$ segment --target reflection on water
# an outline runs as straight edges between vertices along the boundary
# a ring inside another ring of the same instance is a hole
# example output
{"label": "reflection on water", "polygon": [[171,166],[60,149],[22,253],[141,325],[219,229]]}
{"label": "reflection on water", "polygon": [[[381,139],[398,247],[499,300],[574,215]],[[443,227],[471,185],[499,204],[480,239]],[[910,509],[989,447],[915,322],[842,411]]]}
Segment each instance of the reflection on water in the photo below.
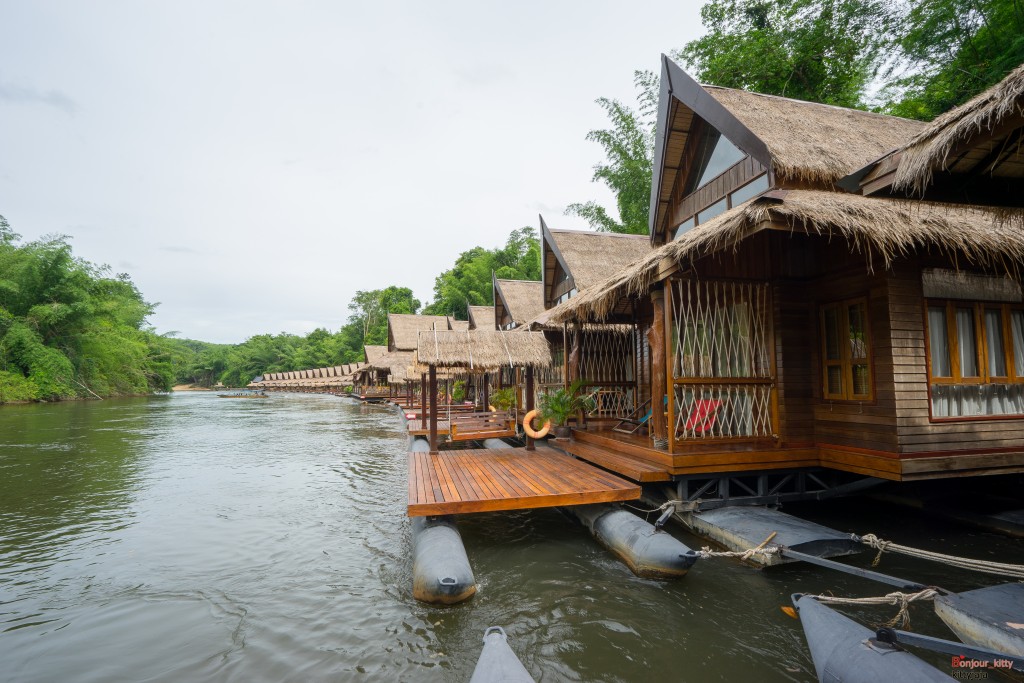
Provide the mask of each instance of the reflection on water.
{"label": "reflection on water", "polygon": [[[815,678],[799,624],[779,611],[793,591],[881,595],[889,589],[813,567],[791,566],[761,572],[725,559],[700,562],[684,580],[668,583],[637,579],[557,509],[467,516],[460,524],[480,590],[470,602],[453,608],[427,607],[412,600],[409,526],[405,517],[406,445],[394,412],[329,396],[275,396],[265,401],[229,401],[204,393],[163,398],[0,408],[0,655],[5,679],[20,681],[212,681],[467,680],[479,654],[484,628],[505,625],[514,648],[538,681],[738,680],[809,681]],[[1022,542],[931,521],[860,499],[786,509],[844,530],[875,533],[968,555],[1024,562]],[[882,570],[959,590],[998,582],[909,559],[885,556]],[[926,605],[914,607],[914,627],[935,635],[949,634]],[[846,610],[866,625],[888,619],[891,608]],[[698,548],[703,542],[675,529],[684,542]],[[867,567],[872,558],[866,554],[851,561]]]}

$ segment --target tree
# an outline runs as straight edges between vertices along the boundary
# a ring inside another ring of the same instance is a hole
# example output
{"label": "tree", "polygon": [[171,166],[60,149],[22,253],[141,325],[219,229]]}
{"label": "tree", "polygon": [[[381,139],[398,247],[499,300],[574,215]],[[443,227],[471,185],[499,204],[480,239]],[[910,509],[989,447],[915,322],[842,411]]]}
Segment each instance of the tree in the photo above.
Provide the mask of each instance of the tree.
{"label": "tree", "polygon": [[101,395],[136,394],[168,388],[173,376],[165,346],[145,323],[153,310],[126,274],[110,275],[110,269],[75,258],[66,236],[51,236],[22,245],[6,221],[0,217],[0,402],[15,400],[49,400],[95,393]]}
{"label": "tree", "polygon": [[866,88],[879,70],[880,60],[889,40],[888,31],[893,15],[889,4],[883,0],[711,0],[701,10],[702,21],[707,30],[705,35],[687,44],[674,55],[692,70],[700,82],[846,107],[863,108]]}
{"label": "tree", "polygon": [[387,316],[391,313],[415,314],[419,309],[422,303],[415,298],[411,289],[392,285],[382,290],[358,291],[348,306],[350,312],[349,323],[359,325],[363,331],[359,346],[360,356],[362,356],[362,345],[381,345],[387,343]]}
{"label": "tree", "polygon": [[435,300],[423,311],[428,314],[450,315],[463,320],[468,319],[468,305],[493,305],[492,274],[500,279],[540,280],[540,246],[534,229],[527,226],[511,232],[504,246],[490,250],[480,247],[475,247],[460,254],[452,268],[443,272],[436,278],[434,289]]}
{"label": "tree", "polygon": [[900,54],[888,75],[900,74],[883,92],[887,113],[928,120],[965,101],[1001,80],[1013,69],[1024,62],[1024,5],[1018,0],[920,0],[903,6],[895,42]]}
{"label": "tree", "polygon": [[619,220],[614,219],[605,208],[594,201],[570,204],[566,210],[566,215],[575,215],[585,219],[593,229],[607,232],[644,234],[648,231],[650,190],[652,178],[652,163],[659,91],[659,79],[653,72],[636,70],[633,81],[638,91],[638,106],[636,110],[616,100],[600,97],[596,102],[608,115],[610,128],[590,131],[586,136],[588,140],[596,142],[604,149],[607,161],[595,165],[592,181],[604,183],[615,194]]}

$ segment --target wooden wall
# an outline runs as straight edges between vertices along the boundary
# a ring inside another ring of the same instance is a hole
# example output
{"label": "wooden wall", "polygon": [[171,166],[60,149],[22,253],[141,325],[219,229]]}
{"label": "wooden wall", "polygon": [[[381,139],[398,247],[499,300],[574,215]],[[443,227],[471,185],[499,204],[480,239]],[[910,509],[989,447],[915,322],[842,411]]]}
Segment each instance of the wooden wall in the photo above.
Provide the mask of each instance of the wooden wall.
{"label": "wooden wall", "polygon": [[990,418],[949,421],[933,421],[929,419],[929,399],[925,350],[924,302],[920,275],[922,268],[930,266],[951,267],[949,263],[914,261],[905,261],[897,265],[888,282],[890,297],[889,313],[892,320],[895,382],[894,386],[897,409],[899,452],[903,454],[919,454],[969,449],[976,450],[1010,448],[1024,450],[1024,418]]}

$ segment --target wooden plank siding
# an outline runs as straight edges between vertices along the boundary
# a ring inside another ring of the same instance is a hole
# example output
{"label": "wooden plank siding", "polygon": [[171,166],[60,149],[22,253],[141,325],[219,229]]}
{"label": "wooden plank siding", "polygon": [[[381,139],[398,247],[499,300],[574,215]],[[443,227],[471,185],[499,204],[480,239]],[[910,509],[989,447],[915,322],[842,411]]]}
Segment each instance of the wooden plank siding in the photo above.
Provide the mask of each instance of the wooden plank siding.
{"label": "wooden plank siding", "polygon": [[[1024,450],[1024,418],[997,418],[950,421],[932,421],[929,416],[929,396],[925,336],[924,298],[921,282],[921,269],[934,264],[915,261],[900,262],[889,279],[890,313],[894,334],[898,333],[898,341],[894,338],[894,348],[899,350],[894,365],[894,382],[896,389],[899,452],[908,455],[932,454],[956,450],[1015,449]],[[1002,456],[1005,461],[1010,457],[1007,452]]]}

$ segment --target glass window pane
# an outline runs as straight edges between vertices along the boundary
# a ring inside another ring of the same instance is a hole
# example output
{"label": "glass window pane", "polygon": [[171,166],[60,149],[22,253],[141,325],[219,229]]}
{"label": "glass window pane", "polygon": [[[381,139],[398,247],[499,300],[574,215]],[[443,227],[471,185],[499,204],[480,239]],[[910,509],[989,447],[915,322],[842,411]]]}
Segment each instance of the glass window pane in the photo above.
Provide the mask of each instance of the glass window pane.
{"label": "glass window pane", "polygon": [[864,364],[856,364],[852,366],[852,392],[854,396],[866,396],[870,394],[870,380],[868,366]]}
{"label": "glass window pane", "polygon": [[831,395],[838,395],[842,394],[842,368],[838,365],[829,365],[826,369],[826,379],[827,393]]}
{"label": "glass window pane", "polygon": [[985,335],[987,351],[988,375],[992,377],[1007,377],[1001,311],[997,309],[985,309],[984,314]]}
{"label": "glass window pane", "polygon": [[749,183],[733,192],[731,196],[732,200],[732,206],[734,207],[768,190],[769,184],[767,175],[762,175]]}
{"label": "glass window pane", "polygon": [[824,325],[825,349],[826,359],[831,360],[839,360],[841,355],[839,324],[838,315],[839,310],[836,308],[829,308],[824,310]]}
{"label": "glass window pane", "polygon": [[698,224],[702,224],[723,213],[727,210],[727,203],[725,199],[722,199],[697,214],[697,220]]}
{"label": "glass window pane", "polygon": [[1017,377],[1024,376],[1024,311],[1016,310],[1012,310],[1010,316],[1010,321],[1013,350],[1015,373]]}
{"label": "glass window pane", "polygon": [[694,227],[695,223],[695,218],[691,217],[691,218],[683,222],[677,227],[675,232],[674,239],[678,239],[688,231]]}
{"label": "glass window pane", "polygon": [[928,307],[928,328],[931,366],[932,377],[952,377],[949,345],[946,322],[946,315],[944,307]]}
{"label": "glass window pane", "polygon": [[693,187],[695,191],[719,175],[746,156],[725,137],[711,128],[703,150],[702,169],[699,179]]}
{"label": "glass window pane", "polygon": [[847,306],[848,330],[850,349],[850,357],[853,359],[864,359],[868,357],[865,319],[866,315],[866,306],[863,302]]}
{"label": "glass window pane", "polygon": [[975,333],[973,312],[971,308],[962,308],[956,308],[956,318],[957,340],[959,347],[959,357],[961,377],[979,377],[977,363],[977,347]]}

